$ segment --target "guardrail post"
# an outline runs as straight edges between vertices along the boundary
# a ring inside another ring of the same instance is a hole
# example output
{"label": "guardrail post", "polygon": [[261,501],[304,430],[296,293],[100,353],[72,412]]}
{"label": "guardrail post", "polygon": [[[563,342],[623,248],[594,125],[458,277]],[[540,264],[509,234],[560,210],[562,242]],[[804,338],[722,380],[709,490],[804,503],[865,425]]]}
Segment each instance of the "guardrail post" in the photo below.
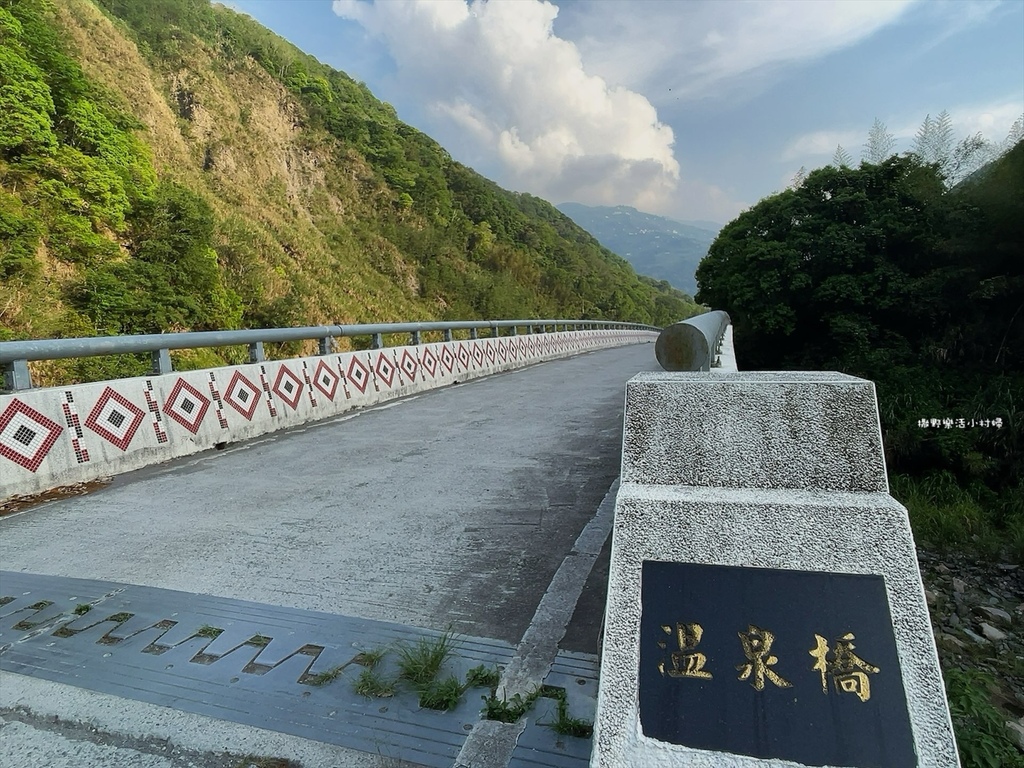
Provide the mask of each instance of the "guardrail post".
{"label": "guardrail post", "polygon": [[415,346],[421,344],[421,335],[419,330],[411,331],[411,344]]}
{"label": "guardrail post", "polygon": [[333,337],[330,336],[319,339],[318,352],[319,355],[327,355],[334,352],[335,346]]}
{"label": "guardrail post", "polygon": [[445,329],[443,333],[443,341],[447,342],[451,342],[453,339],[452,329]]}
{"label": "guardrail post", "polygon": [[511,336],[515,336],[518,334],[517,327],[515,326],[511,326],[509,330],[509,335]]}
{"label": "guardrail post", "polygon": [[30,372],[26,360],[14,360],[4,365],[3,370],[4,389],[11,392],[30,389],[32,385]]}
{"label": "guardrail post", "polygon": [[264,346],[263,341],[259,342],[251,343],[248,348],[249,352],[249,363],[258,363],[266,361]]}
{"label": "guardrail post", "polygon": [[384,346],[382,335],[381,333],[373,333],[372,336],[371,349],[382,349]]}
{"label": "guardrail post", "polygon": [[474,327],[470,329],[470,339],[475,340],[479,338],[478,329]]}
{"label": "guardrail post", "polygon": [[164,375],[172,372],[173,368],[169,354],[169,349],[161,349],[152,351],[152,373],[155,375]]}

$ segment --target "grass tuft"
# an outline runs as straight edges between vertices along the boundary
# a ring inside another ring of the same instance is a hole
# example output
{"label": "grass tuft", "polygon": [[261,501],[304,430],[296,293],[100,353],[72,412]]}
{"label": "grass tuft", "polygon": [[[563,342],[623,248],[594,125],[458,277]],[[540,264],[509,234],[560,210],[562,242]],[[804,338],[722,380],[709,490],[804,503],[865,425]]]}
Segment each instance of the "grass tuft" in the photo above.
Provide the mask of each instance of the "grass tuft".
{"label": "grass tuft", "polygon": [[355,682],[354,689],[357,694],[370,698],[387,698],[393,696],[395,692],[395,681],[386,679],[371,667],[363,670]]}
{"label": "grass tuft", "polygon": [[91,604],[78,604],[75,608],[73,612],[75,616],[80,616],[84,615],[89,612],[92,608]]}
{"label": "grass tuft", "polygon": [[204,625],[196,632],[196,636],[213,639],[217,638],[225,630],[209,625]]}
{"label": "grass tuft", "polygon": [[458,678],[452,675],[440,683],[435,683],[420,691],[419,703],[421,707],[437,710],[447,711],[456,707],[460,702],[465,688]]}
{"label": "grass tuft", "polygon": [[303,682],[309,685],[316,686],[322,686],[331,682],[340,677],[344,669],[344,665],[340,665],[314,675],[308,676]]}
{"label": "grass tuft", "polygon": [[386,650],[377,648],[373,650],[360,652],[353,660],[356,664],[373,669],[377,667],[386,655]]}
{"label": "grass tuft", "polygon": [[409,681],[418,689],[429,687],[436,678],[442,666],[454,652],[456,645],[454,634],[449,631],[434,640],[424,638],[418,641],[414,647],[400,646],[398,666],[400,671],[400,678]]}
{"label": "grass tuft", "polygon": [[496,668],[490,669],[482,664],[469,670],[466,676],[466,687],[486,687],[494,690],[500,682],[500,670]]}
{"label": "grass tuft", "polygon": [[518,692],[509,700],[504,696],[499,700],[495,693],[481,697],[485,703],[483,713],[486,719],[509,723],[517,722],[533,705],[540,694],[540,689],[536,689],[524,698]]}

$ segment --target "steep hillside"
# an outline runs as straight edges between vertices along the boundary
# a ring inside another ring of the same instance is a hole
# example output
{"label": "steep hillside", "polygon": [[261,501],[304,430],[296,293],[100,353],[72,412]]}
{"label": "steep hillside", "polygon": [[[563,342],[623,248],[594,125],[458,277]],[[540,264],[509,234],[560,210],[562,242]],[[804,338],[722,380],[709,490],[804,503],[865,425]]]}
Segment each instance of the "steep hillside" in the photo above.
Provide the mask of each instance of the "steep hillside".
{"label": "steep hillside", "polygon": [[588,206],[577,203],[562,203],[557,206],[559,210],[596,237],[601,244],[627,259],[637,272],[668,282],[692,296],[697,290],[694,274],[701,259],[705,256],[720,227],[710,222],[687,223],[639,211],[627,206]]}
{"label": "steep hillside", "polygon": [[[0,339],[384,320],[525,316],[593,317],[667,323],[694,311],[684,296],[642,277],[545,201],[503,190],[454,160],[430,138],[404,124],[363,86],[311,58],[243,15],[202,0],[10,0],[0,10],[0,244]],[[76,378],[105,373],[96,361],[58,366]],[[187,354],[179,365],[203,364],[210,356]],[[132,371],[143,362],[121,361],[119,371]]]}

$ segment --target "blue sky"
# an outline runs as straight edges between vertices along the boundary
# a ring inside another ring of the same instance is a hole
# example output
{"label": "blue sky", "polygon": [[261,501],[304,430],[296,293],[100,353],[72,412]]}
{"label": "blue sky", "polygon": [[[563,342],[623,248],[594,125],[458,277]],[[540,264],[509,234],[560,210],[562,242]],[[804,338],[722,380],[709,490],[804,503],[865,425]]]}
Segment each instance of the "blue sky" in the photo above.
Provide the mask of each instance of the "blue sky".
{"label": "blue sky", "polygon": [[681,219],[726,222],[759,199],[785,187],[799,168],[827,165],[839,143],[857,160],[874,118],[881,119],[898,139],[897,151],[907,150],[926,115],[949,111],[958,138],[978,132],[999,143],[1024,110],[1024,0],[555,0],[375,0],[224,0],[313,55],[358,80],[396,108],[400,117],[438,140],[456,158],[508,188],[532,193],[556,203],[622,204]]}

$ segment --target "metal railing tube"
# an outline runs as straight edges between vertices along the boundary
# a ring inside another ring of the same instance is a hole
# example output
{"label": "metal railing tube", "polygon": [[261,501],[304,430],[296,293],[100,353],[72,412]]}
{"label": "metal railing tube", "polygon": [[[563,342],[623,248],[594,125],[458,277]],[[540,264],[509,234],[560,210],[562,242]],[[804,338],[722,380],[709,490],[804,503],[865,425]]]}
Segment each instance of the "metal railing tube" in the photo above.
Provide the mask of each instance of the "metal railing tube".
{"label": "metal railing tube", "polygon": [[[423,332],[443,332],[445,340],[451,340],[453,330],[468,330],[471,339],[479,338],[479,329],[490,330],[490,337],[498,337],[502,328],[508,329],[508,334],[514,336],[524,327],[528,333],[546,333],[549,325],[556,331],[560,323],[565,329],[587,330],[596,326],[594,322],[581,320],[521,319],[511,320],[449,321],[316,326],[225,331],[211,331],[121,336],[109,336],[0,342],[0,371],[4,377],[3,390],[14,391],[29,389],[32,385],[27,363],[31,361],[125,354],[151,354],[154,373],[169,373],[172,369],[170,355],[171,350],[232,346],[247,346],[249,362],[261,362],[265,360],[264,344],[317,340],[319,354],[329,354],[334,348],[333,338],[342,337],[371,336],[371,348],[378,349],[384,346],[383,336],[389,334],[409,334],[413,344],[420,344]],[[603,322],[598,325],[603,329],[622,327],[637,330],[659,331],[653,326],[622,322]]]}
{"label": "metal railing tube", "polygon": [[726,330],[731,322],[728,314],[723,311],[711,311],[671,325],[662,330],[655,344],[655,353],[661,367],[668,371],[709,371],[714,365]]}

